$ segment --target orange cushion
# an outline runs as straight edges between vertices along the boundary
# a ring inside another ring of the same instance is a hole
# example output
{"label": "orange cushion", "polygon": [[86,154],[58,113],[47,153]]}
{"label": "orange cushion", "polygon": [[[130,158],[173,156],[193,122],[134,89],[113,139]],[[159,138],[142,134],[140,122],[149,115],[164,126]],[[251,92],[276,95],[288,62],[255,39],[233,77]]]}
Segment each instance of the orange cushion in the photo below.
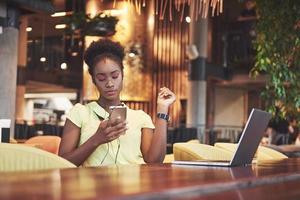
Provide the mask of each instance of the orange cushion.
{"label": "orange cushion", "polygon": [[44,150],[55,154],[58,154],[60,142],[61,142],[61,138],[57,136],[36,136],[31,138],[26,141],[25,140],[25,144],[39,144],[39,147]]}

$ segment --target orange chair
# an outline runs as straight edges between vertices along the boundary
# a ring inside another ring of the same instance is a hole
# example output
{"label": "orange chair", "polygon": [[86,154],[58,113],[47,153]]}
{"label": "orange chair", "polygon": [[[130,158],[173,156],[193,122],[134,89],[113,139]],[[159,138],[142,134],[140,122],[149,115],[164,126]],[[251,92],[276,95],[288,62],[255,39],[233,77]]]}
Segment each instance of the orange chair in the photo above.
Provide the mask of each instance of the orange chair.
{"label": "orange chair", "polygon": [[46,151],[53,153],[57,155],[58,153],[61,140],[61,138],[57,136],[35,136],[25,141],[25,144],[29,144],[38,145],[40,146],[40,148]]}

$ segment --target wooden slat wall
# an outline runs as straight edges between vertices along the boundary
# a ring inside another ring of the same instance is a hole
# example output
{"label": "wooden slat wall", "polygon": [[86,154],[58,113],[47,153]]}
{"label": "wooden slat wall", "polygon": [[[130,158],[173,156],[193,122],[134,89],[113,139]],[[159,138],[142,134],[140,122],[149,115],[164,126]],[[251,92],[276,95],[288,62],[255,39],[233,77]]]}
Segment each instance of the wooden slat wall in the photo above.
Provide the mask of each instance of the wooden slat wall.
{"label": "wooden slat wall", "polygon": [[142,110],[147,113],[150,113],[150,103],[147,101],[123,101],[128,107],[134,110]]}
{"label": "wooden slat wall", "polygon": [[[153,48],[150,50],[153,56],[152,61],[147,63],[151,65],[152,71],[152,81],[153,85],[152,90],[152,100],[150,103],[152,117],[155,119],[156,111],[156,101],[159,88],[165,86],[170,88],[177,96],[177,100],[170,110],[171,121],[169,126],[178,126],[180,122],[180,114],[181,110],[180,99],[186,99],[187,76],[188,62],[185,51],[186,51],[186,47],[189,43],[189,24],[184,21],[180,22],[180,14],[173,9],[173,18],[170,22],[168,14],[166,14],[164,20],[160,20],[158,15],[155,16],[155,21],[153,37],[152,44]],[[187,9],[185,13],[189,13]]]}

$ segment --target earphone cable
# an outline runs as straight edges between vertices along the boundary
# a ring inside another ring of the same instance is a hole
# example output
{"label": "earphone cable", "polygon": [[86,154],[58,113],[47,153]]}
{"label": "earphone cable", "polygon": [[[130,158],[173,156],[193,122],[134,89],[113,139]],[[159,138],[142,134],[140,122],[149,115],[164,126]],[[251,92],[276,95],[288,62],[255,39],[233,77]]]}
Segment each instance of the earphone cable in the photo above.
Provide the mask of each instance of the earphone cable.
{"label": "earphone cable", "polygon": [[101,162],[100,165],[102,165],[108,154],[109,150],[109,143],[106,143],[107,147],[107,149],[106,153]]}
{"label": "earphone cable", "polygon": [[117,162],[117,160],[120,149],[120,140],[121,139],[117,138],[118,144],[117,152],[115,158],[115,165]]}

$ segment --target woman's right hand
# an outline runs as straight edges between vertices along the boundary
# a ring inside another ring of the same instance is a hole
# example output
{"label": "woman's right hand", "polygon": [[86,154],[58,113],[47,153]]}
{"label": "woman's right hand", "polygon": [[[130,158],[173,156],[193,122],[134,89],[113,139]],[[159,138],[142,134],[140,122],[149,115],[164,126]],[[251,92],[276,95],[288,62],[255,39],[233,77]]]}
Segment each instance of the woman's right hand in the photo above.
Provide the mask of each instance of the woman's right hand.
{"label": "woman's right hand", "polygon": [[125,133],[127,129],[126,125],[127,125],[126,121],[123,121],[119,119],[114,119],[116,120],[105,120],[101,122],[96,133],[95,134],[96,139],[99,145],[110,142],[118,138]]}

